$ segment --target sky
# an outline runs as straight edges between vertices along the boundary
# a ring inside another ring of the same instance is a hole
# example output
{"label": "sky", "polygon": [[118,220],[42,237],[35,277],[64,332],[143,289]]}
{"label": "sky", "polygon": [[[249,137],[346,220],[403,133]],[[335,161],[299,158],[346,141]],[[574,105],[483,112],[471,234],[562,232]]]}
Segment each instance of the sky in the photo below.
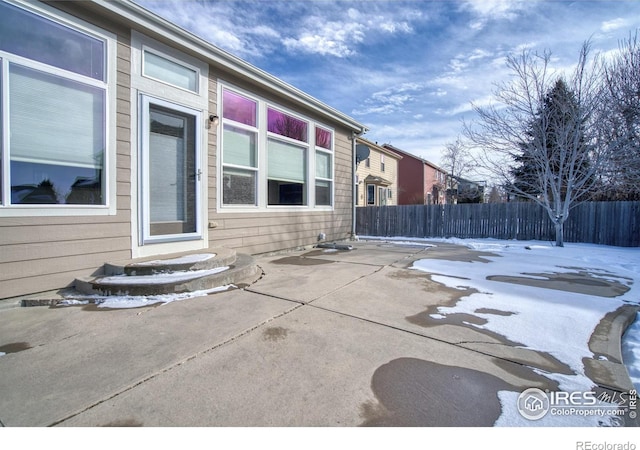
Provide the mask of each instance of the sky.
{"label": "sky", "polygon": [[359,121],[371,130],[363,137],[380,144],[387,143],[438,164],[446,144],[454,142],[462,133],[463,123],[473,124],[475,117],[472,105],[489,105],[498,83],[507,82],[512,75],[506,65],[506,57],[526,51],[551,51],[554,68],[561,69],[572,67],[584,40],[591,39],[593,53],[609,54],[640,27],[640,1],[446,0],[372,0],[350,1],[314,0],[133,0],[138,4],[230,53],[275,76]]}

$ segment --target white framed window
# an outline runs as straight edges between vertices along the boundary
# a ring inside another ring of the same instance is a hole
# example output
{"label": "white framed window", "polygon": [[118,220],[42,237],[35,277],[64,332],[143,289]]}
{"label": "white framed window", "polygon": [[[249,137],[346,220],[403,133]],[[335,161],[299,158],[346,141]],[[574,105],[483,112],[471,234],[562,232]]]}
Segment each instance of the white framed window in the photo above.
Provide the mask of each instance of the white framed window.
{"label": "white framed window", "polygon": [[315,191],[315,202],[316,206],[333,206],[333,186],[334,182],[333,173],[333,133],[319,126],[315,126],[315,133],[316,162]]}
{"label": "white framed window", "polygon": [[0,216],[36,215],[82,215],[115,214],[115,122],[110,115],[115,112],[115,37],[110,33],[43,5],[37,6],[0,2],[0,83],[1,93],[0,122],[2,144],[0,154]]}
{"label": "white framed window", "polygon": [[297,208],[332,209],[334,200],[334,131],[330,128],[238,88],[219,82],[219,92],[221,117],[220,150],[221,166],[219,206],[222,211],[236,211],[274,208],[283,209]]}
{"label": "white framed window", "polygon": [[375,185],[371,184],[367,184],[366,186],[367,192],[367,205],[376,205],[375,196]]}
{"label": "white framed window", "polygon": [[132,86],[138,93],[147,93],[179,104],[204,110],[208,109],[208,64],[194,57],[162,43],[134,30],[131,34],[131,64]]}
{"label": "white framed window", "polygon": [[229,205],[257,206],[258,202],[257,191],[258,169],[258,105],[257,101],[229,90],[224,90],[222,100],[222,171],[222,204]]}
{"label": "white framed window", "polygon": [[199,93],[199,69],[184,62],[163,53],[157,50],[143,46],[142,55],[142,75],[149,78],[195,93]]}
{"label": "white framed window", "polygon": [[385,172],[385,155],[381,154],[380,157],[380,166],[381,172]]}

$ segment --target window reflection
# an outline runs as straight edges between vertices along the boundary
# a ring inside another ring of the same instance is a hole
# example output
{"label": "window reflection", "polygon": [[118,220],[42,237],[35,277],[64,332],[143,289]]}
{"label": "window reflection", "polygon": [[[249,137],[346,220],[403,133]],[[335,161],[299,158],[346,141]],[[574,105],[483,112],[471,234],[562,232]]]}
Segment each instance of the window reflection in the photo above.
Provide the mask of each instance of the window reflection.
{"label": "window reflection", "polygon": [[255,127],[257,122],[256,117],[257,106],[255,101],[253,101],[235,93],[225,90],[223,91],[223,117],[232,120],[236,122]]}
{"label": "window reflection", "polygon": [[331,149],[332,139],[332,132],[316,126],[316,141],[315,145],[327,149]]}
{"label": "window reflection", "polygon": [[303,142],[308,142],[308,124],[304,121],[291,116],[279,111],[269,108],[268,111],[268,131],[276,134],[294,139]]}
{"label": "window reflection", "polygon": [[0,1],[0,49],[7,52],[96,79],[105,81],[105,53],[104,42],[11,5]]}
{"label": "window reflection", "polygon": [[11,161],[11,204],[82,204],[97,205],[102,204],[102,170],[87,168],[48,164],[41,164],[15,161]]}

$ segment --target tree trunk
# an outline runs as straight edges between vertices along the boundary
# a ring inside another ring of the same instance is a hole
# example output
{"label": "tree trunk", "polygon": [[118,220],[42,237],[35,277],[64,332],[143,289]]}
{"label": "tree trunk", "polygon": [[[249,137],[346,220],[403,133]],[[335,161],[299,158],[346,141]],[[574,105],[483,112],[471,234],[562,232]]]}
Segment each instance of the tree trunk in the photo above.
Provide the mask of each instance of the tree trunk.
{"label": "tree trunk", "polygon": [[562,221],[556,220],[555,223],[556,245],[558,247],[564,247],[563,228],[564,222]]}

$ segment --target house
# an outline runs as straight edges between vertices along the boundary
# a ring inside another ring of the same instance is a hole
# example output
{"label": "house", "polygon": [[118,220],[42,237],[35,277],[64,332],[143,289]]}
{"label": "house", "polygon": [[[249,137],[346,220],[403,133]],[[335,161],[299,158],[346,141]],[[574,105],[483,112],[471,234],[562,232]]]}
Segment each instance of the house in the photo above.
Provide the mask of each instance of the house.
{"label": "house", "polygon": [[461,204],[466,203],[484,203],[485,199],[485,190],[486,182],[482,181],[474,181],[458,177],[448,176],[448,180],[447,199],[448,203],[457,203]]}
{"label": "house", "polygon": [[130,1],[41,2],[14,0],[0,0],[1,129],[2,133],[0,184],[0,299],[65,287],[76,277],[91,274],[108,261],[196,251],[221,246],[253,255],[313,243],[321,232],[330,240],[349,237],[352,221],[355,137],[367,130],[362,124],[273,76],[187,32]]}
{"label": "house", "polygon": [[397,205],[398,187],[398,162],[403,157],[361,137],[361,138],[357,138],[357,143],[367,146],[370,150],[369,157],[357,165],[356,174],[356,206],[370,206]]}
{"label": "house", "polygon": [[446,204],[446,172],[434,164],[426,160],[388,144],[384,144],[382,147],[402,157],[399,161],[399,173],[398,184],[399,188],[398,199],[398,205],[423,204]]}

